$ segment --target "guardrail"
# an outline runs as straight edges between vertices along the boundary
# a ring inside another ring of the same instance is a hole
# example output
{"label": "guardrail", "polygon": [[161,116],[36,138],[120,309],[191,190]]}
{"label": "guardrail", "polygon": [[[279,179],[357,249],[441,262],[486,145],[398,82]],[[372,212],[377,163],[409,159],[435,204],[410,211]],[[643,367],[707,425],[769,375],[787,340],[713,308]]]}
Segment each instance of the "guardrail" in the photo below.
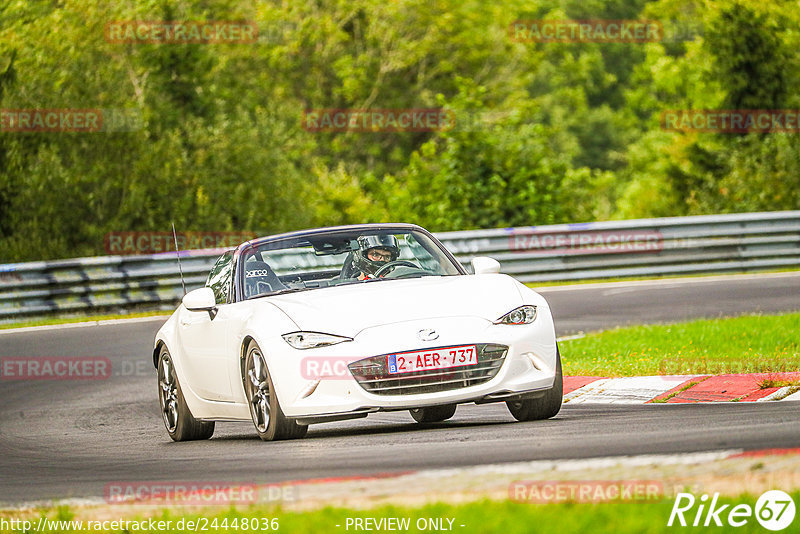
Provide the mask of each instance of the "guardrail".
{"label": "guardrail", "polygon": [[[440,233],[436,235],[465,266],[473,256],[488,255],[500,261],[503,271],[526,283],[623,277],[754,271],[800,266],[800,211],[771,212],[599,222]],[[110,256],[0,265],[0,323],[25,317],[92,312],[102,310],[126,311],[132,308],[169,309],[175,306],[183,294],[176,260],[174,252],[143,256]],[[204,284],[209,269],[221,250],[193,250],[180,253],[187,290]]]}

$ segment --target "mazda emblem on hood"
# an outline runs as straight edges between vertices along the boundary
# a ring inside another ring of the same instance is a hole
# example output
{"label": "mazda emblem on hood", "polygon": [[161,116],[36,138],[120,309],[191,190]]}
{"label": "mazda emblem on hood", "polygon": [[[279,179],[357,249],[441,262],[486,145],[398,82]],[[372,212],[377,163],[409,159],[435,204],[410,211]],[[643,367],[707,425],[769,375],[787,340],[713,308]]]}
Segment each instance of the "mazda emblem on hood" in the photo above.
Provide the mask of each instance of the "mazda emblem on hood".
{"label": "mazda emblem on hood", "polygon": [[418,338],[423,341],[431,341],[436,339],[440,336],[435,330],[431,329],[420,329],[417,334]]}

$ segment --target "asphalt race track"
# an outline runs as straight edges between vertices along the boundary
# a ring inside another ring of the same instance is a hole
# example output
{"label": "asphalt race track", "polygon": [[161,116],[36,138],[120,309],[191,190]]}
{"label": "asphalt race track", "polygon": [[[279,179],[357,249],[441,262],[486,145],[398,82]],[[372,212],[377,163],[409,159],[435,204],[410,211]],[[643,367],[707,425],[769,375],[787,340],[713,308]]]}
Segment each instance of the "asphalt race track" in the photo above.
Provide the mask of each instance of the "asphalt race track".
{"label": "asphalt race track", "polygon": [[[152,339],[161,321],[145,320],[121,324],[0,334],[0,357],[31,356],[104,356],[112,360],[113,374],[108,380],[80,381],[0,381],[0,503],[11,504],[51,498],[101,497],[106,483],[137,481],[234,481],[258,483],[543,459],[585,458],[598,456],[800,446],[800,429],[795,402],[673,405],[566,405],[557,418],[543,422],[515,423],[503,404],[461,406],[449,422],[421,427],[405,412],[375,414],[366,419],[312,426],[305,440],[270,443],[261,442],[249,423],[218,423],[213,440],[177,444],[170,441],[159,416],[154,372],[150,359]],[[800,309],[800,273],[754,277],[693,279],[683,281],[554,288],[543,292],[553,308],[559,335],[626,324]]]}
{"label": "asphalt race track", "polygon": [[749,313],[772,313],[800,310],[800,272],[763,275],[688,278],[681,280],[657,280],[644,282],[562,286],[544,289],[540,292],[546,297],[552,309],[558,335],[592,331],[631,324],[670,322],[699,318],[729,317]]}

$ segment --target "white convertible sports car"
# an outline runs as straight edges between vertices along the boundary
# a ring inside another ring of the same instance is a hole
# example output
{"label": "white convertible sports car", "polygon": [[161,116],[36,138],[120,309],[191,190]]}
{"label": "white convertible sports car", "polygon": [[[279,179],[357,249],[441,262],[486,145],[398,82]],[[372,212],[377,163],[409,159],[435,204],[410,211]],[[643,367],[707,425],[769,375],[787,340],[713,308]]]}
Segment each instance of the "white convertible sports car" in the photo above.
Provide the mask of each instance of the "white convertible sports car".
{"label": "white convertible sports car", "polygon": [[373,412],[408,410],[417,422],[438,422],[453,417],[457,404],[505,401],[513,417],[521,421],[550,418],[559,412],[562,401],[562,372],[551,313],[544,298],[507,275],[499,274],[500,264],[491,258],[474,258],[472,276],[427,230],[412,224],[372,224],[300,231],[248,241],[223,254],[213,266],[205,286],[190,292],[156,335],[153,356],[164,423],[171,438],[177,441],[210,438],[216,422],[251,420],[264,441],[303,437],[309,424],[363,417]]}

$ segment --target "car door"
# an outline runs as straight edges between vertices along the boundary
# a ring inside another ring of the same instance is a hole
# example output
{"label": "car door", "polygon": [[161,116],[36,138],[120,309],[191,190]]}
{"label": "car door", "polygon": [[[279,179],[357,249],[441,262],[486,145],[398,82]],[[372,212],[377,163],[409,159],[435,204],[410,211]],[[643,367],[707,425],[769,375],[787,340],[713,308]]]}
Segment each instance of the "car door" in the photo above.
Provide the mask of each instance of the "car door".
{"label": "car door", "polygon": [[215,401],[233,401],[229,373],[231,355],[227,354],[226,349],[230,326],[230,301],[233,273],[233,251],[228,251],[216,261],[205,284],[214,291],[217,309],[213,317],[206,311],[190,311],[181,305],[179,317],[179,331],[186,358],[183,366],[190,386],[195,393],[202,398]]}

